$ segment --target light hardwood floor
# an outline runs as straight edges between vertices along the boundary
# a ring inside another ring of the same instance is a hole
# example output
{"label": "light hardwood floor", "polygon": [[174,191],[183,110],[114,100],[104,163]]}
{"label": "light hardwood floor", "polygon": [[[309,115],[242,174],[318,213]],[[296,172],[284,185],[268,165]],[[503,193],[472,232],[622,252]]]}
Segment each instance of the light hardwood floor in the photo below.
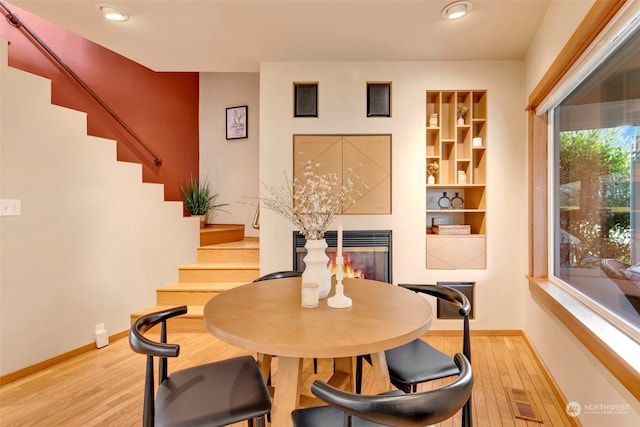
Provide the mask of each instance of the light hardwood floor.
{"label": "light hardwood floor", "polygon": [[[104,348],[86,353],[42,371],[0,387],[0,426],[138,426],[141,422],[141,408],[145,363],[145,357],[131,351],[126,338],[117,341]],[[522,336],[472,336],[472,364],[475,376],[473,396],[473,417],[475,426],[577,426],[574,420],[566,416],[563,405],[556,396]],[[170,371],[213,360],[226,358],[248,353],[242,350],[224,343],[205,333],[169,333],[169,341],[181,344],[181,356],[169,362]],[[506,397],[505,386],[530,391],[543,423],[522,420],[514,417]],[[461,338],[429,334],[426,340],[451,355],[461,349]],[[307,390],[314,378],[328,378],[331,367],[330,360],[319,360],[319,374],[312,375],[312,361],[305,361],[304,368],[310,378],[304,383]],[[442,427],[460,426],[459,415],[438,425]],[[363,392],[367,392],[370,375],[369,367],[365,362]],[[277,387],[277,357],[274,362],[274,383]],[[432,386],[442,385],[437,382]]]}

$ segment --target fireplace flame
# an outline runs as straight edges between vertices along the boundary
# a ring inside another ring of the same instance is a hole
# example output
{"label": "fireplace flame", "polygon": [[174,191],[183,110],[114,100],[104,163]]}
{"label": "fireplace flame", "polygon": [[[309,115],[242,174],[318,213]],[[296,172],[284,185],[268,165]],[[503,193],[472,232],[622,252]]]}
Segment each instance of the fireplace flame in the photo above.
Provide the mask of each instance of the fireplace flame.
{"label": "fireplace flame", "polygon": [[[343,274],[344,278],[359,278],[363,279],[366,278],[364,272],[354,267],[351,260],[350,255],[346,254],[346,256],[343,256]],[[335,261],[335,257],[331,256],[328,266],[331,275],[335,275],[337,271],[337,265]]]}

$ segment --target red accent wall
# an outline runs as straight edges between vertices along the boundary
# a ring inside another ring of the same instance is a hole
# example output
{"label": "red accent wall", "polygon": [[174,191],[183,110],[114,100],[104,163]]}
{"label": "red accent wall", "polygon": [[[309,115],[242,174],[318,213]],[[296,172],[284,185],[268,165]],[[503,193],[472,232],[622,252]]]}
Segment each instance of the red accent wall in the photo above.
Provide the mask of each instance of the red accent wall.
{"label": "red accent wall", "polygon": [[67,66],[77,74],[162,160],[160,168],[154,165],[152,156],[71,77],[43,50],[25,32],[10,25],[4,17],[0,20],[0,37],[10,41],[8,62],[11,66],[52,80],[52,103],[88,113],[87,134],[117,140],[117,160],[143,164],[143,182],[164,183],[165,200],[182,200],[178,187],[190,173],[198,177],[199,157],[199,125],[198,121],[199,73],[181,73],[155,72],[118,54],[14,6],[10,6],[25,24],[57,54]]}

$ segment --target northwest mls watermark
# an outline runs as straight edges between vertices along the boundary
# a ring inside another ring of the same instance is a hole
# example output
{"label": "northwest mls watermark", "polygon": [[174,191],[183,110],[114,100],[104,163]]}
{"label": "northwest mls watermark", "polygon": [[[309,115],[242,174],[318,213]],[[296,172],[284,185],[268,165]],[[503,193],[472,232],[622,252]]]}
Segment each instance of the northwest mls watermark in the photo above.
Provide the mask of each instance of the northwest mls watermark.
{"label": "northwest mls watermark", "polygon": [[570,402],[566,405],[565,412],[571,417],[576,417],[581,414],[586,415],[626,415],[629,413],[630,405],[625,403],[608,403],[604,404],[600,403],[592,403],[582,404],[575,402]]}

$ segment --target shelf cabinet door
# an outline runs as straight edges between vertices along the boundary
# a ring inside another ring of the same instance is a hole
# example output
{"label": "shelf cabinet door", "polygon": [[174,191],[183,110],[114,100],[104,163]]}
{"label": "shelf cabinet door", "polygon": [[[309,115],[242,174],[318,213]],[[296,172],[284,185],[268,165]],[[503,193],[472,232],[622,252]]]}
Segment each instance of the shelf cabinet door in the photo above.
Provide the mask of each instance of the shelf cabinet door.
{"label": "shelf cabinet door", "polygon": [[430,269],[482,269],[486,268],[486,237],[482,235],[454,236],[430,235],[426,235],[426,266]]}

